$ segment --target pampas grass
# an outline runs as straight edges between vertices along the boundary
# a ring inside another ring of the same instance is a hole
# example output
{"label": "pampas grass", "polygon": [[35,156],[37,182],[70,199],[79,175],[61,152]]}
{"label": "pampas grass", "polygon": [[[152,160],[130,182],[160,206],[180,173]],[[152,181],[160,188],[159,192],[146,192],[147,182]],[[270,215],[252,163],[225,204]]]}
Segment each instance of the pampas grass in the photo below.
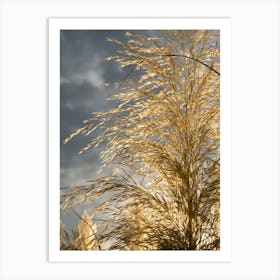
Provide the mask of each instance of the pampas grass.
{"label": "pampas grass", "polygon": [[[127,33],[127,41],[108,40],[120,46],[119,52],[107,59],[118,63],[122,68],[130,67],[129,75],[117,84],[118,92],[110,98],[118,101],[119,105],[109,111],[93,113],[89,119],[85,120],[83,126],[69,136],[65,141],[65,144],[78,134],[90,135],[97,129],[102,132],[79,151],[82,153],[105,143],[105,148],[100,155],[104,163],[103,168],[114,166],[113,175],[95,180],[85,186],[76,187],[61,196],[61,211],[66,211],[70,208],[95,201],[105,194],[108,198],[94,209],[92,215],[102,214],[108,218],[100,224],[102,229],[98,231],[96,237],[100,243],[108,242],[110,250],[219,250],[220,238],[219,224],[220,220],[220,88],[219,32],[208,30],[188,31],[170,30],[161,32],[150,32],[143,35]],[[87,246],[87,242],[77,241],[82,236],[87,236],[90,229],[83,223],[83,230],[77,230],[75,236],[70,238],[62,227],[61,248],[68,249],[92,250],[96,245]],[[86,218],[90,225],[89,217],[85,217],[81,222]]]}
{"label": "pampas grass", "polygon": [[97,241],[96,230],[97,232],[96,226],[92,221],[91,217],[88,215],[86,211],[85,210],[83,214],[80,218],[80,222],[74,230],[70,231],[65,228],[65,224],[61,221],[60,228],[60,246],[61,250],[95,250],[99,247],[97,245]]}

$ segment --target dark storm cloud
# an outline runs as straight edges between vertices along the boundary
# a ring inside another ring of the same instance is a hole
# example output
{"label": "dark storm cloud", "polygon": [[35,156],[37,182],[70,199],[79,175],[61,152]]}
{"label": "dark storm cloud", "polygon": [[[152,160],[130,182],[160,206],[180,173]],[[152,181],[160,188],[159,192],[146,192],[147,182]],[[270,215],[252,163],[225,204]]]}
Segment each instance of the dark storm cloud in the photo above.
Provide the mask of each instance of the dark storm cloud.
{"label": "dark storm cloud", "polygon": [[113,38],[122,40],[126,31],[114,30],[63,30],[60,34],[60,136],[60,161],[61,169],[60,182],[62,187],[70,187],[83,184],[90,180],[101,176],[108,175],[106,171],[98,175],[97,172],[101,165],[99,154],[103,147],[96,149],[92,149],[84,154],[78,156],[78,152],[95,136],[77,136],[66,144],[63,144],[64,139],[82,125],[82,121],[89,118],[92,112],[106,110],[112,107],[114,103],[105,100],[113,94],[113,88],[105,86],[105,83],[118,81],[123,79],[129,70],[121,70],[116,63],[106,61],[105,58],[109,56],[114,55],[119,47],[115,44],[105,41],[109,38]]}
{"label": "dark storm cloud", "polygon": [[123,39],[125,31],[112,31],[76,30],[74,31],[68,30],[66,31],[61,31],[61,77],[68,77],[76,73],[84,72],[88,70],[92,70],[92,63],[100,62],[100,66],[104,73],[104,77],[107,77],[106,81],[111,81],[119,78],[119,70],[116,64],[104,61],[104,58],[114,54],[118,47],[118,46],[112,43],[106,42],[106,39],[111,38]]}
{"label": "dark storm cloud", "polygon": [[61,151],[60,155],[61,167],[61,186],[74,186],[80,184],[84,184],[89,180],[96,177],[96,173],[100,163],[98,155],[100,151],[99,149],[92,150],[88,153],[78,156],[79,150],[88,143],[91,137],[79,137],[75,138],[66,145],[63,144],[64,139],[81,126],[83,120],[89,118],[91,112],[101,108],[105,110],[108,106],[105,100],[110,94],[109,89],[104,87],[105,79],[116,77],[120,74],[117,68],[107,66],[104,58],[112,54],[114,46],[111,46],[105,41],[108,36],[108,32],[100,31],[61,31],[60,54],[60,71],[61,75],[60,100],[60,139]]}

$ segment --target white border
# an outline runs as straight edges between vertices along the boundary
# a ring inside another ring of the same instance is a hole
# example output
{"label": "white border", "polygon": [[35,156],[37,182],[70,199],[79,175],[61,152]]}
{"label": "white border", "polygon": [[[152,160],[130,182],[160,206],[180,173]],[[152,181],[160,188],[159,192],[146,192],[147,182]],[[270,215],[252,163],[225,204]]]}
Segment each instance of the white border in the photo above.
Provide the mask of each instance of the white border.
{"label": "white border", "polygon": [[[227,262],[231,260],[231,207],[230,187],[231,183],[231,75],[230,71],[231,49],[231,34],[230,19],[205,19],[168,18],[147,19],[143,18],[123,19],[57,19],[53,18],[49,20],[49,261],[78,261],[111,262],[119,261],[131,262],[140,261],[151,262],[155,261],[170,262]],[[60,88],[60,75],[59,71],[60,55],[59,51],[60,31],[67,29],[73,30],[94,29],[106,29],[110,30],[115,29],[129,30],[138,29],[219,29],[221,32],[221,250],[219,251],[60,251],[59,246],[59,164],[59,132],[60,108],[59,104]]]}
{"label": "white border", "polygon": [[[279,63],[280,5],[279,0],[206,0],[158,0],[138,1],[50,0],[0,0],[0,8],[0,100],[1,129],[0,222],[0,279],[7,280],[23,279],[27,280],[50,279],[85,280],[100,279],[129,280],[133,279],[176,280],[188,279],[205,280],[246,280],[273,280],[280,279],[279,223],[280,219],[279,183],[279,104]],[[232,218],[232,261],[228,263],[69,263],[49,263],[48,258],[48,79],[48,17],[78,17],[85,18],[108,17],[223,17],[228,15],[232,20]],[[259,242],[265,237],[266,246],[258,246]],[[36,234],[32,231],[36,217]],[[263,226],[259,227],[260,217]],[[29,131],[26,126],[32,124]]]}

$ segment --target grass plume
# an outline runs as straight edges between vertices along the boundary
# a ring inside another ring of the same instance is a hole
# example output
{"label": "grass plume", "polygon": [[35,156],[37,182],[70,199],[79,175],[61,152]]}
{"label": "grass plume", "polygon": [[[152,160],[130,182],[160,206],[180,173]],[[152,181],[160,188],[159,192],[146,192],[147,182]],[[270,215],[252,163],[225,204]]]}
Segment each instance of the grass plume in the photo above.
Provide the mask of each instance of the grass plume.
{"label": "grass plume", "polygon": [[[219,250],[220,246],[220,66],[219,31],[211,30],[188,31],[184,30],[170,30],[159,32],[152,31],[143,35],[136,33],[127,33],[127,39],[123,41],[109,39],[113,43],[119,45],[120,51],[107,59],[119,64],[121,68],[131,67],[128,75],[118,83],[118,92],[111,98],[118,101],[119,105],[109,111],[93,113],[89,119],[84,121],[83,126],[69,136],[64,142],[69,141],[78,134],[90,135],[98,128],[101,132],[89,142],[87,146],[82,148],[81,153],[103,144],[105,148],[100,155],[105,167],[114,165],[114,172],[109,176],[95,180],[85,186],[74,187],[61,197],[61,210],[65,211],[73,207],[96,200],[105,195],[109,198],[97,206],[93,214],[102,214],[109,217],[102,222],[97,238],[99,243],[110,242],[110,250]],[[85,235],[84,230],[77,229],[74,240],[82,250],[90,250],[97,247],[92,245],[88,247],[78,240],[80,235]],[[73,240],[63,231],[61,242],[63,248],[71,249],[71,243],[64,240]]]}

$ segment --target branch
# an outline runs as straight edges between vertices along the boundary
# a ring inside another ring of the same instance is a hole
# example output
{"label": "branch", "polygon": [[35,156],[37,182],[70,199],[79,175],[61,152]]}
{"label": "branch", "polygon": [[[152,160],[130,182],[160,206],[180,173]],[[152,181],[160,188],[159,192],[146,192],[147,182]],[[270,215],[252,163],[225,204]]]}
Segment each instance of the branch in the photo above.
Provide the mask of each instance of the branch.
{"label": "branch", "polygon": [[177,57],[182,57],[190,59],[195,61],[203,65],[213,71],[219,76],[220,76],[220,73],[216,70],[210,66],[201,61],[197,59],[186,55],[172,54],[165,54],[167,55],[163,55],[161,56]]}

